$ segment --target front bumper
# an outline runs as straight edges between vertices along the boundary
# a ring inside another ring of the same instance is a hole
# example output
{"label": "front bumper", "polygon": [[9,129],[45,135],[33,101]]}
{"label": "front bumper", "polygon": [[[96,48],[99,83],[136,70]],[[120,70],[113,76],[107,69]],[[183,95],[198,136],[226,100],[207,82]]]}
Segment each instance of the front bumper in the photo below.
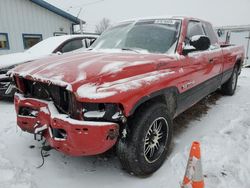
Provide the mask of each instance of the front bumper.
{"label": "front bumper", "polygon": [[[81,121],[72,119],[63,114],[59,114],[53,103],[53,102],[44,101],[36,99],[30,98],[26,98],[20,94],[15,94],[15,105],[17,116],[17,124],[22,130],[30,133],[34,133],[38,130],[42,130],[42,136],[46,139],[50,146],[61,152],[68,155],[75,156],[82,156],[95,155],[103,153],[108,150],[115,145],[118,136],[119,130],[119,125],[115,123],[107,122],[101,122]],[[21,115],[19,110],[25,108],[31,110],[35,113],[30,113],[34,115]],[[55,130],[59,130],[65,133],[63,137],[58,137]]]}

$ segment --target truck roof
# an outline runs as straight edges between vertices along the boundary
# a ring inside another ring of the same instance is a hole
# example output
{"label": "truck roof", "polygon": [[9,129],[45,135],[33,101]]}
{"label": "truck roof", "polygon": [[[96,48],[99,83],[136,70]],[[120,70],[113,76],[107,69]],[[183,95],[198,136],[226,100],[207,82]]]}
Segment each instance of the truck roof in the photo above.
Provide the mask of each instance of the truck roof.
{"label": "truck roof", "polygon": [[136,21],[143,20],[161,19],[172,19],[187,20],[195,20],[199,21],[208,22],[201,19],[188,16],[184,16],[172,15],[162,15],[160,16],[155,16],[145,17],[141,17],[133,18],[121,21],[122,22]]}

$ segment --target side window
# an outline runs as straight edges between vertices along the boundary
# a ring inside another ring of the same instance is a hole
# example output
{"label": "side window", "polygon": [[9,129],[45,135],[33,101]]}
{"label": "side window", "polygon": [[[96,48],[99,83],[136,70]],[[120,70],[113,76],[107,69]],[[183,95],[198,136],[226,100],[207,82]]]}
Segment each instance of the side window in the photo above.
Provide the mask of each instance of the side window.
{"label": "side window", "polygon": [[83,40],[81,39],[76,39],[78,40],[74,40],[70,41],[63,46],[61,50],[62,53],[64,53],[72,51],[83,47]]}
{"label": "side window", "polygon": [[22,34],[23,38],[24,49],[28,49],[35,45],[36,44],[43,40],[42,37],[42,35],[40,34]]}
{"label": "side window", "polygon": [[203,25],[207,36],[208,36],[210,40],[212,45],[216,44],[218,41],[217,37],[215,33],[211,24],[209,23],[204,23]]}
{"label": "side window", "polygon": [[187,34],[187,39],[192,39],[190,38],[196,35],[205,35],[205,32],[204,31],[201,23],[197,21],[191,21],[188,23]]}
{"label": "side window", "polygon": [[9,45],[8,34],[6,33],[0,33],[0,50],[8,50],[9,49]]}

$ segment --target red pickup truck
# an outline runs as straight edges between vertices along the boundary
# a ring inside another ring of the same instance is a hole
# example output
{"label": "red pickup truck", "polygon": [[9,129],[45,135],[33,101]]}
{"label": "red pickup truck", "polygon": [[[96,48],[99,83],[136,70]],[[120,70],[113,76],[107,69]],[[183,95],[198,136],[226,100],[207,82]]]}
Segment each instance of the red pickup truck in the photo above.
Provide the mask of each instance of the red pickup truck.
{"label": "red pickup truck", "polygon": [[228,45],[220,45],[211,24],[208,22],[193,18],[175,16],[167,18],[152,18],[127,21],[118,24],[105,31],[86,52],[51,57],[19,66],[10,72],[14,78],[18,91],[15,95],[15,105],[17,116],[17,123],[22,130],[34,134],[36,138],[40,137],[45,138],[50,147],[69,155],[79,156],[97,155],[115,147],[121,163],[126,170],[140,176],[152,174],[164,163],[171,142],[173,129],[172,120],[181,113],[215,90],[220,89],[225,95],[234,95],[238,78],[244,58],[244,47]]}

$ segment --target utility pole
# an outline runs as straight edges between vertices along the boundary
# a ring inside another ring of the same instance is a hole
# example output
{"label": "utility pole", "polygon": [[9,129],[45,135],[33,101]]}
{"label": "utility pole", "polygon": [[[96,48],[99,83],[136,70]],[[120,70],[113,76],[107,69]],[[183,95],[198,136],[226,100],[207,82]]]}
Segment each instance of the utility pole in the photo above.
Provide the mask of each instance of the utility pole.
{"label": "utility pole", "polygon": [[106,0],[95,0],[97,1],[86,3],[81,5],[75,6],[77,7],[71,6],[66,10],[69,11],[71,9],[79,8],[80,6],[80,9],[77,15],[78,20],[79,19],[80,33],[83,34],[84,33],[83,30],[83,21],[80,19],[79,18],[80,14],[82,11],[82,7],[84,6],[88,6],[99,3],[104,1]]}
{"label": "utility pole", "polygon": [[80,33],[83,34],[83,23],[81,19],[79,19],[79,16],[82,10],[82,7],[81,7],[78,13],[77,17],[80,21]]}
{"label": "utility pole", "polygon": [[80,33],[83,34],[83,24],[81,19],[80,22]]}

